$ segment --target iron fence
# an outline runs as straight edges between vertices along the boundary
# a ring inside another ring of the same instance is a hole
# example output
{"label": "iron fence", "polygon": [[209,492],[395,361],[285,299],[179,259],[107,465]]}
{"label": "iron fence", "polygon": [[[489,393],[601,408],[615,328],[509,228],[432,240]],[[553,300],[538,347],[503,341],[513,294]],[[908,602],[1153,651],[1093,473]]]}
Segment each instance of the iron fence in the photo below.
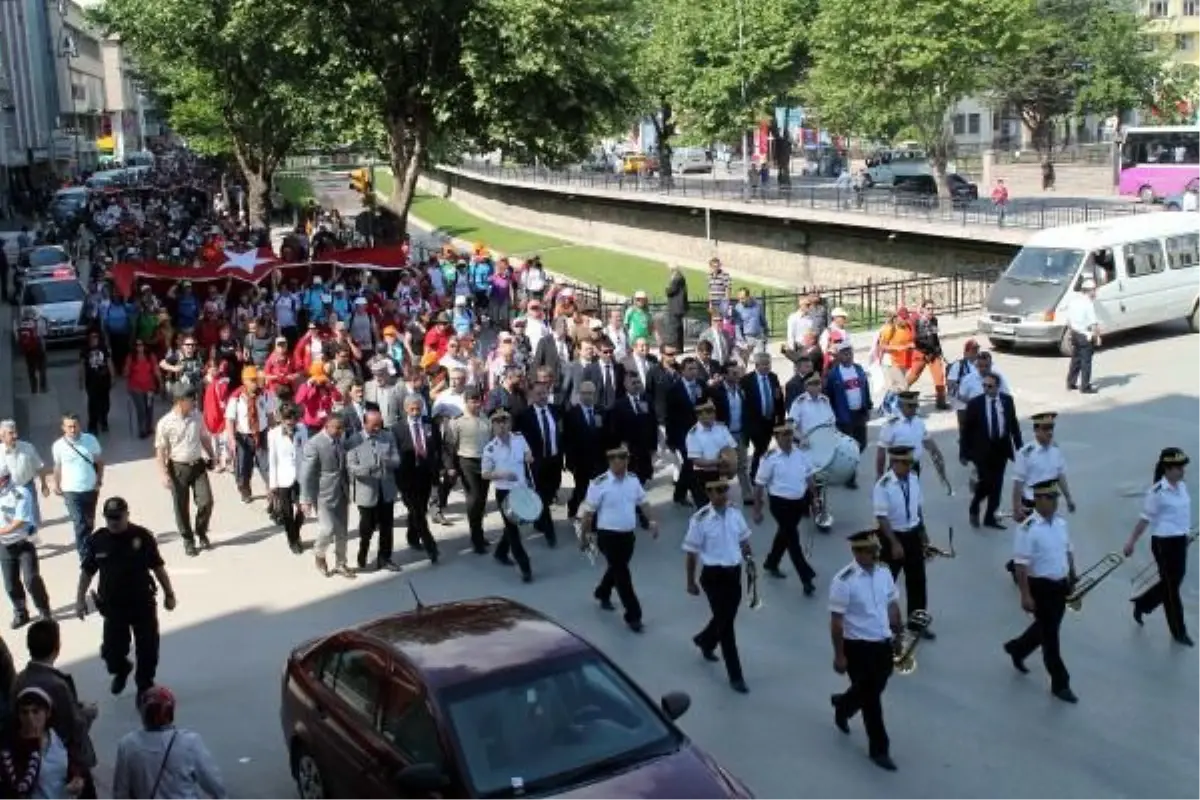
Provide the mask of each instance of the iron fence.
{"label": "iron fence", "polygon": [[1040,229],[1080,223],[1092,223],[1139,213],[1153,213],[1156,209],[1121,201],[1071,203],[1057,200],[1014,199],[1003,209],[984,199],[946,199],[878,188],[860,192],[827,184],[797,183],[785,187],[773,182],[764,186],[748,185],[739,178],[663,178],[657,175],[619,174],[589,171],[551,170],[546,168],[497,166],[484,162],[468,162],[455,169],[493,179],[557,187],[636,195],[682,197],[699,201],[737,201],[749,206],[765,205],[815,209],[876,218],[888,217],[971,226],[986,226]]}

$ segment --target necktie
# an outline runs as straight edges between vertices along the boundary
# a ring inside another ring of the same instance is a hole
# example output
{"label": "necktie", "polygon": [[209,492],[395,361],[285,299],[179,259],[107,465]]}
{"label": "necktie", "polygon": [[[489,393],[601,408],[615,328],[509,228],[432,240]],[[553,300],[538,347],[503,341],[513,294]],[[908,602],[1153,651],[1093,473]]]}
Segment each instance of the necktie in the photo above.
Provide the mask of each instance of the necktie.
{"label": "necktie", "polygon": [[542,424],[542,433],[544,444],[544,454],[546,458],[552,457],[553,453],[549,415],[544,407],[539,409],[538,413]]}
{"label": "necktie", "polygon": [[423,459],[426,454],[425,445],[422,428],[419,422],[413,422],[412,427],[414,446],[417,457]]}
{"label": "necktie", "polygon": [[604,375],[604,382],[605,398],[608,399],[612,397],[613,387],[612,366],[608,364],[603,365]]}
{"label": "necktie", "polygon": [[640,408],[639,404],[640,400],[640,396],[631,396],[630,400],[632,407],[635,416],[640,414]]}
{"label": "necktie", "polygon": [[254,436],[258,434],[260,430],[260,423],[258,409],[257,396],[246,393],[245,398],[247,413],[247,423],[250,435]]}
{"label": "necktie", "polygon": [[585,414],[587,427],[590,428],[594,426],[593,412],[592,408],[588,407],[589,408],[585,408]]}
{"label": "necktie", "polygon": [[910,495],[910,487],[907,475],[904,480],[898,482],[904,498],[906,523],[911,527],[912,517],[911,518]]}
{"label": "necktie", "polygon": [[639,378],[644,387],[646,383],[646,368],[644,359],[638,358],[636,363],[638,368]]}
{"label": "necktie", "polygon": [[772,414],[772,396],[770,390],[769,382],[767,377],[764,375],[760,377],[760,393],[762,401],[763,417],[769,419]]}
{"label": "necktie", "polygon": [[991,422],[991,435],[994,440],[1000,439],[1000,425],[997,410],[997,403],[995,398],[989,398],[989,402]]}

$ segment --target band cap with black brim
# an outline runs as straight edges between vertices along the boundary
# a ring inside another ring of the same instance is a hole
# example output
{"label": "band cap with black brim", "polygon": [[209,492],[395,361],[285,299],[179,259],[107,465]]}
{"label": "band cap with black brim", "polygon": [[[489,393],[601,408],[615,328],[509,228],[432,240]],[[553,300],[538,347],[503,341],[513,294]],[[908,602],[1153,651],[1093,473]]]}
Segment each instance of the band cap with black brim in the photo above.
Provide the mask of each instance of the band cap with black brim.
{"label": "band cap with black brim", "polygon": [[727,490],[729,487],[729,481],[721,479],[705,482],[705,487],[706,491],[716,491]]}
{"label": "band cap with black brim", "polygon": [[919,403],[919,392],[915,391],[904,391],[897,393],[898,400],[902,403],[915,405]]}
{"label": "band cap with black brim", "polygon": [[706,401],[695,406],[695,411],[697,414],[706,413],[715,413],[716,409],[715,404],[710,400],[706,400]]}
{"label": "band cap with black brim", "polygon": [[852,550],[871,550],[878,549],[880,545],[876,529],[868,529],[850,535],[847,539]]}
{"label": "band cap with black brim", "polygon": [[629,458],[629,452],[627,448],[622,446],[606,451],[606,457],[610,459]]}
{"label": "band cap with black brim", "polygon": [[1059,412],[1049,411],[1034,414],[1031,418],[1031,421],[1036,425],[1054,425]]}
{"label": "band cap with black brim", "polygon": [[1041,497],[1044,498],[1057,498],[1061,493],[1059,485],[1056,480],[1049,480],[1034,484],[1031,488],[1033,494],[1035,498]]}
{"label": "band cap with black brim", "polygon": [[1163,465],[1168,466],[1183,466],[1189,464],[1190,460],[1186,453],[1181,450],[1176,450],[1173,452],[1165,453],[1160,460]]}
{"label": "band cap with black brim", "polygon": [[805,379],[805,386],[822,385],[822,379],[820,375],[814,372]]}
{"label": "band cap with black brim", "polygon": [[914,448],[906,445],[898,445],[887,448],[887,452],[891,461],[905,463],[913,461],[913,454]]}
{"label": "band cap with black brim", "polygon": [[493,412],[490,418],[492,422],[501,421],[506,421],[511,420],[511,414],[505,409],[501,408]]}

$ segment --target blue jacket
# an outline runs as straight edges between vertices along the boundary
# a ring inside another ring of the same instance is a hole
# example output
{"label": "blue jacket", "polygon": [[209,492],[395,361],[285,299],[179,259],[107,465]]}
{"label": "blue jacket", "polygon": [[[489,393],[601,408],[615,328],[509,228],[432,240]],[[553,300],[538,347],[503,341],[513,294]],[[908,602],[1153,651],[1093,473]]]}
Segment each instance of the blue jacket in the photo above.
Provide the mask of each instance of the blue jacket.
{"label": "blue jacket", "polygon": [[[835,362],[827,370],[824,385],[824,392],[829,398],[836,420],[838,424],[848,424],[852,421],[850,408],[848,404],[846,387],[842,379],[839,365]],[[872,409],[873,405],[870,394],[870,386],[865,371],[858,363],[851,365],[857,374],[863,398],[863,410],[868,411]]]}

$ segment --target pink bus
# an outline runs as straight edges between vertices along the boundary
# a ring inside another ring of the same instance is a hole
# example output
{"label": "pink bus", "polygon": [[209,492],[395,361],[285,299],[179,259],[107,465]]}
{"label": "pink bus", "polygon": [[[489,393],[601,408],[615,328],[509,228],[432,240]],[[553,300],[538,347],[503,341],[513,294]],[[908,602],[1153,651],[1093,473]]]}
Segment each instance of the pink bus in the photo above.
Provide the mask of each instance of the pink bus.
{"label": "pink bus", "polygon": [[1186,185],[1200,175],[1200,129],[1188,126],[1164,126],[1156,127],[1126,128],[1121,151],[1119,191],[1122,196],[1138,196],[1143,203],[1149,204],[1183,192]]}

